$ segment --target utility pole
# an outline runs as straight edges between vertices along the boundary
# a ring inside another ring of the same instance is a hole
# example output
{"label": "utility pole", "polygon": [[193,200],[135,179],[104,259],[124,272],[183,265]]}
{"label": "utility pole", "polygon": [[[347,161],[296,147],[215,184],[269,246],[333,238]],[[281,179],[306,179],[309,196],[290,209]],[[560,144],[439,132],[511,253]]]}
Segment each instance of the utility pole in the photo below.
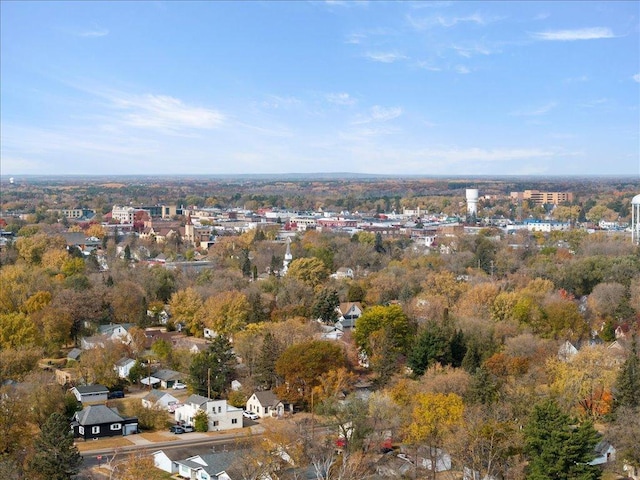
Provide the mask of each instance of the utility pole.
{"label": "utility pole", "polygon": [[211,368],[208,368],[207,371],[207,398],[211,398],[211,389],[210,380],[211,382],[210,376],[211,372]]}

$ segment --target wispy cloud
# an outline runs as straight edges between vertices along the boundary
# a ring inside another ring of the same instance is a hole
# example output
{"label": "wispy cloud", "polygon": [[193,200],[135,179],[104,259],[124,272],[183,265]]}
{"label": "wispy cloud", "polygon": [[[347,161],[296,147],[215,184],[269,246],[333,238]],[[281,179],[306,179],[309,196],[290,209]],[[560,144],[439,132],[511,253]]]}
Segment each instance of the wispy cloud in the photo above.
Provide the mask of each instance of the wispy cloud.
{"label": "wispy cloud", "polygon": [[460,24],[469,23],[484,26],[499,19],[495,17],[488,17],[478,13],[464,16],[442,16],[442,15],[419,18],[411,15],[407,15],[407,22],[414,28],[420,30],[436,27],[442,27],[449,28]]}
{"label": "wispy cloud", "polygon": [[265,108],[274,109],[285,109],[298,106],[302,103],[297,97],[290,96],[269,95],[266,99],[261,102],[260,105]]}
{"label": "wispy cloud", "polygon": [[366,35],[362,33],[352,33],[348,35],[347,36],[345,42],[345,43],[350,44],[355,44],[353,45],[361,44],[366,37]]}
{"label": "wispy cloud", "polygon": [[341,92],[343,93],[329,93],[325,95],[326,100],[331,103],[338,105],[343,105],[348,106],[353,105],[357,103],[357,101],[347,93]]}
{"label": "wispy cloud", "polygon": [[519,116],[538,116],[543,115],[549,112],[557,106],[557,102],[550,102],[543,105],[532,109],[520,110],[514,112],[510,115]]}
{"label": "wispy cloud", "polygon": [[165,95],[145,94],[147,95],[114,96],[110,98],[116,108],[124,112],[122,119],[126,125],[143,128],[156,128],[171,131],[180,131],[186,129],[211,129],[219,127],[225,120],[224,115],[216,110],[186,105],[179,99]]}
{"label": "wispy cloud", "polygon": [[595,27],[589,28],[567,30],[560,30],[540,32],[533,33],[534,37],[540,40],[551,41],[570,41],[587,40],[613,38],[614,36],[613,32],[608,28],[604,27]]}
{"label": "wispy cloud", "polygon": [[590,79],[589,78],[587,75],[581,75],[583,76],[574,77],[570,77],[565,79],[566,84],[567,83],[571,83],[586,82]]}
{"label": "wispy cloud", "polygon": [[363,55],[367,58],[373,61],[384,63],[393,63],[397,61],[403,60],[407,58],[405,55],[394,52],[367,52]]}
{"label": "wispy cloud", "polygon": [[466,58],[470,58],[476,55],[490,55],[493,53],[492,50],[485,45],[477,43],[470,45],[454,45],[452,48],[461,56]]}
{"label": "wispy cloud", "polygon": [[469,68],[463,65],[456,65],[454,68],[455,71],[460,74],[468,74],[472,71]]}
{"label": "wispy cloud", "polygon": [[587,102],[583,103],[579,105],[580,107],[591,108],[601,105],[605,104],[610,100],[606,98],[600,98]]}
{"label": "wispy cloud", "polygon": [[109,34],[109,30],[105,28],[96,28],[94,29],[81,31],[77,33],[78,36],[83,37],[101,37],[106,36]]}
{"label": "wispy cloud", "polygon": [[368,114],[359,116],[356,120],[352,122],[355,125],[364,124],[374,122],[384,122],[392,120],[402,115],[403,111],[401,107],[384,107],[377,105],[371,107]]}
{"label": "wispy cloud", "polygon": [[633,74],[632,78],[634,81],[640,83],[640,73],[638,73],[634,75]]}

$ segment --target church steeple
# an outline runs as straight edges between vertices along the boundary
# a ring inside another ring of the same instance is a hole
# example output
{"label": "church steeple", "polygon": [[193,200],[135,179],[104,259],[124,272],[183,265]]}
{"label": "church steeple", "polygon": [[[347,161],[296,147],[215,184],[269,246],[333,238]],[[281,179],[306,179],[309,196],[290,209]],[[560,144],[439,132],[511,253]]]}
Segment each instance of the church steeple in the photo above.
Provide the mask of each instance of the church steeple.
{"label": "church steeple", "polygon": [[287,272],[289,263],[291,262],[292,258],[291,250],[290,247],[291,241],[290,237],[288,237],[286,243],[286,251],[284,256],[282,273],[284,276]]}

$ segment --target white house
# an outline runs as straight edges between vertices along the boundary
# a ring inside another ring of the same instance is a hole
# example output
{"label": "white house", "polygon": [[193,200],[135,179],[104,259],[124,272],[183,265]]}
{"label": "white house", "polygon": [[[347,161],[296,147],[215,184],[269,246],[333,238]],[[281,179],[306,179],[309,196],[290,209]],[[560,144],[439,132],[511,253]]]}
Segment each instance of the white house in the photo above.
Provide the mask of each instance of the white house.
{"label": "white house", "polygon": [[242,428],[243,424],[242,419],[242,409],[228,405],[226,400],[214,400],[195,394],[189,397],[185,400],[184,404],[176,408],[174,413],[176,422],[183,422],[189,425],[194,425],[194,418],[199,411],[204,411],[208,414],[209,431],[218,431]]}
{"label": "white house", "polygon": [[98,327],[98,334],[111,340],[115,341],[119,341],[126,344],[130,343],[132,339],[128,331],[135,325],[129,323],[121,324],[115,324],[111,323],[107,325],[102,325]]}
{"label": "white house", "polygon": [[362,307],[360,302],[346,302],[338,304],[337,311],[339,316],[338,321],[340,329],[351,329],[355,327],[355,323],[358,318],[362,315]]}
{"label": "white house", "polygon": [[257,414],[260,418],[271,417],[279,417],[285,414],[284,413],[293,411],[293,405],[284,402],[278,399],[276,395],[271,390],[255,392],[246,403],[246,410]]}
{"label": "white house", "polygon": [[151,390],[146,396],[142,398],[142,405],[146,408],[160,408],[158,409],[168,410],[170,405],[179,403],[178,399],[169,393],[157,390]]}
{"label": "white house", "polygon": [[177,472],[179,476],[195,480],[232,480],[232,477],[226,472],[243,457],[239,456],[237,451],[232,452],[219,452],[207,454],[196,455],[188,458],[174,461],[178,467]]}
{"label": "white house", "polygon": [[332,278],[337,279],[343,279],[348,278],[353,279],[354,277],[354,270],[348,267],[340,267],[335,273],[331,275]]}
{"label": "white house", "polygon": [[593,460],[588,463],[591,465],[603,465],[616,460],[616,450],[610,443],[605,440],[601,440],[595,447],[595,452],[596,456]]}
{"label": "white house", "polygon": [[70,392],[74,394],[78,401],[82,403],[99,403],[107,401],[109,392],[108,388],[102,385],[97,384],[95,385],[84,385],[70,388]]}
{"label": "white house", "polygon": [[131,369],[135,364],[135,360],[130,358],[126,357],[121,359],[115,364],[114,369],[117,371],[119,378],[128,378]]}

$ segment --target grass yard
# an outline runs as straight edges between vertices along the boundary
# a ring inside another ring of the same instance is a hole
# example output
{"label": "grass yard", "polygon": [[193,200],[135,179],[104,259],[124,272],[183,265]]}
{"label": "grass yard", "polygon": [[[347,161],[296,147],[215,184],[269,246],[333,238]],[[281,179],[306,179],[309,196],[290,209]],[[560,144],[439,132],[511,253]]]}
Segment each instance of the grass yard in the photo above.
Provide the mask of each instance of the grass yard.
{"label": "grass yard", "polygon": [[117,436],[119,437],[114,437],[94,440],[80,441],[76,441],[76,445],[79,451],[82,452],[91,450],[122,447],[127,446],[133,445],[133,443],[124,437]]}
{"label": "grass yard", "polygon": [[144,439],[148,440],[152,442],[163,442],[179,440],[177,436],[172,434],[170,435],[165,432],[150,432],[138,434],[138,436]]}

